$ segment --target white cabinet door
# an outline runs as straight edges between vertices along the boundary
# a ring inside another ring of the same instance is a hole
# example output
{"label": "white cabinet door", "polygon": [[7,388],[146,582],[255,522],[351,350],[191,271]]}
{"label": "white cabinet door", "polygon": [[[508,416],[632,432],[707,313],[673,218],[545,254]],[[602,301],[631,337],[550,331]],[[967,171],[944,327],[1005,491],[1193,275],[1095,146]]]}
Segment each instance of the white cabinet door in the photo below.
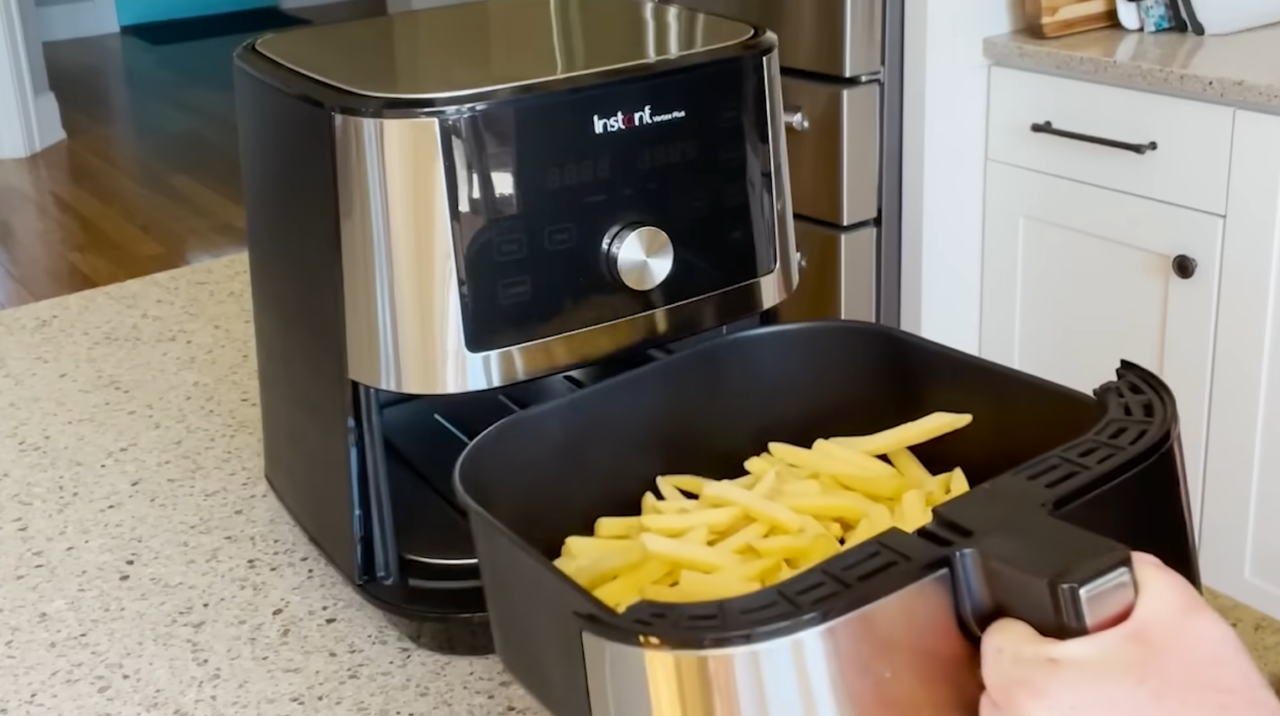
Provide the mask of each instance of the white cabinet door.
{"label": "white cabinet door", "polygon": [[[1154,371],[1169,384],[1178,402],[1193,515],[1198,526],[1212,364],[1223,220],[1217,216],[991,162],[987,174],[981,333],[982,356],[1088,393],[1113,378],[1122,358]],[[1182,279],[1174,270],[1175,256],[1196,261],[1194,272]]]}
{"label": "white cabinet door", "polygon": [[1220,359],[1214,379],[1201,552],[1203,582],[1274,617],[1280,617],[1280,118],[1241,111],[1237,114],[1228,203],[1227,238],[1224,255],[1217,355]]}

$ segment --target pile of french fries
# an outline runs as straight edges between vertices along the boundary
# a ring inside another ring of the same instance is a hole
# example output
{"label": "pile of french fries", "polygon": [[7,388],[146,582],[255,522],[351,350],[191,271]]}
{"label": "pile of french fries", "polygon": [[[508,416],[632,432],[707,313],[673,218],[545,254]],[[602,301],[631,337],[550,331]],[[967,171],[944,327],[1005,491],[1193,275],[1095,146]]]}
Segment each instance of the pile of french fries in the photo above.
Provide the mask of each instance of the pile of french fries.
{"label": "pile of french fries", "polygon": [[972,415],[938,412],[872,435],[819,439],[809,448],[783,443],[769,443],[767,452],[745,460],[743,477],[719,480],[690,475],[660,475],[656,481],[657,496],[651,490],[642,496],[639,516],[601,517],[595,523],[593,536],[569,536],[555,565],[598,599],[619,612],[642,600],[658,602],[698,602],[732,598],[777,584],[895,526],[910,533],[932,521],[932,508],[970,489],[961,467],[933,476],[909,449],[970,424]]}

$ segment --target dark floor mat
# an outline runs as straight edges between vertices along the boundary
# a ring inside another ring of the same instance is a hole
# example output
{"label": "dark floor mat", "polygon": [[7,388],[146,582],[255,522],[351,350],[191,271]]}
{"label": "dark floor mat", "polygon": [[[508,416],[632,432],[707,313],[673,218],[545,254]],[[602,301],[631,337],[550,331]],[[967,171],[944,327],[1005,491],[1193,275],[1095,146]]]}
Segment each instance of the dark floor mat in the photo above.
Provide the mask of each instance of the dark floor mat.
{"label": "dark floor mat", "polygon": [[265,32],[309,23],[309,21],[283,12],[275,8],[258,8],[235,12],[140,24],[123,27],[120,31],[152,45],[167,45],[232,35]]}

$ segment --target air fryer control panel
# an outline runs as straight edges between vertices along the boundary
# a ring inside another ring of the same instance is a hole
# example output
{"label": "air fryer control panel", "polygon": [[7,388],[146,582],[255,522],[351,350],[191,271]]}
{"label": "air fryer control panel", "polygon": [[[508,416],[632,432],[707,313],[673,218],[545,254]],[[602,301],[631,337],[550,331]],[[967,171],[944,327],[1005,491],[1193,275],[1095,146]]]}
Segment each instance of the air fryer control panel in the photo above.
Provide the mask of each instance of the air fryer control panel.
{"label": "air fryer control panel", "polygon": [[776,267],[776,219],[769,137],[765,62],[758,57],[730,59],[631,80],[605,82],[592,88],[492,104],[466,115],[443,120],[452,204],[456,209],[455,238],[466,345],[473,353],[494,350],[594,326],[713,293],[768,274]]}

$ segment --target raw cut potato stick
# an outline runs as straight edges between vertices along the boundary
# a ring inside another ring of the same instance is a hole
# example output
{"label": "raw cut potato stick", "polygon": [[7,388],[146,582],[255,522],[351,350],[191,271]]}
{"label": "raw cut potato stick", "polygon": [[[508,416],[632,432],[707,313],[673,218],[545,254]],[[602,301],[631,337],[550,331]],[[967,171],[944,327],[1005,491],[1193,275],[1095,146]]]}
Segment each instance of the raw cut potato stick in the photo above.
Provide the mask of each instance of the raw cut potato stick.
{"label": "raw cut potato stick", "polygon": [[640,518],[641,530],[668,536],[677,536],[699,526],[705,526],[713,532],[724,531],[742,518],[745,512],[739,507],[723,507],[680,514],[667,514],[645,515]]}
{"label": "raw cut potato stick", "polygon": [[640,535],[640,542],[649,555],[669,561],[680,566],[706,572],[711,572],[742,562],[741,557],[735,554],[719,551],[709,546],[684,542],[660,535],[649,533]]}
{"label": "raw cut potato stick", "polygon": [[769,451],[746,460],[744,476],[719,481],[686,474],[664,474],[655,480],[655,488],[642,494],[638,516],[602,517],[595,522],[592,536],[567,537],[553,565],[611,609],[622,612],[638,601],[696,602],[731,598],[778,584],[894,527],[912,533],[932,521],[932,508],[969,491],[969,481],[960,467],[934,477],[908,448],[923,435],[941,434],[968,422],[968,415],[936,414],[899,428],[860,438],[819,439],[809,449],[785,443],[769,443]]}
{"label": "raw cut potato stick", "polygon": [[731,553],[739,552],[748,547],[751,542],[765,536],[772,527],[766,522],[755,521],[751,523],[713,546],[718,550]]}
{"label": "raw cut potato stick", "polygon": [[912,488],[926,488],[932,475],[909,449],[903,448],[896,450],[889,451],[886,456],[897,470],[905,477]]}
{"label": "raw cut potato stick", "polygon": [[931,440],[964,427],[972,422],[972,415],[943,412],[936,412],[916,420],[871,435],[856,437],[837,437],[830,440],[842,447],[870,455],[885,455],[891,451],[911,447]]}
{"label": "raw cut potato stick", "polygon": [[640,543],[636,543],[628,548],[608,551],[588,560],[578,562],[573,568],[571,576],[586,589],[593,590],[644,560],[647,548],[642,548]]}
{"label": "raw cut potato stick", "polygon": [[640,517],[600,517],[595,524],[595,536],[605,538],[627,538],[637,536],[640,532]]}
{"label": "raw cut potato stick", "polygon": [[657,477],[657,483],[660,485],[664,483],[676,488],[681,491],[696,495],[701,494],[703,485],[711,481],[702,477],[690,475],[669,475]]}
{"label": "raw cut potato stick", "polygon": [[[836,476],[868,477],[888,480],[902,477],[892,466],[867,454],[853,450],[843,449],[824,451],[812,450],[786,443],[774,442],[767,444],[771,454],[785,463],[814,472]],[[820,440],[814,445],[828,442]]]}
{"label": "raw cut potato stick", "polygon": [[628,544],[633,544],[635,540],[623,539],[609,539],[594,537],[571,536],[565,540],[562,551],[562,555],[581,560],[590,558],[611,550],[627,548]]}
{"label": "raw cut potato stick", "polygon": [[706,485],[701,498],[713,504],[721,504],[742,507],[748,515],[754,519],[768,523],[787,532],[799,532],[803,524],[801,516],[788,508],[737,486],[721,482],[717,482]]}
{"label": "raw cut potato stick", "polygon": [[641,599],[641,592],[644,587],[656,582],[674,569],[671,563],[649,557],[633,571],[621,575],[595,590],[592,594],[613,609],[620,611]]}

